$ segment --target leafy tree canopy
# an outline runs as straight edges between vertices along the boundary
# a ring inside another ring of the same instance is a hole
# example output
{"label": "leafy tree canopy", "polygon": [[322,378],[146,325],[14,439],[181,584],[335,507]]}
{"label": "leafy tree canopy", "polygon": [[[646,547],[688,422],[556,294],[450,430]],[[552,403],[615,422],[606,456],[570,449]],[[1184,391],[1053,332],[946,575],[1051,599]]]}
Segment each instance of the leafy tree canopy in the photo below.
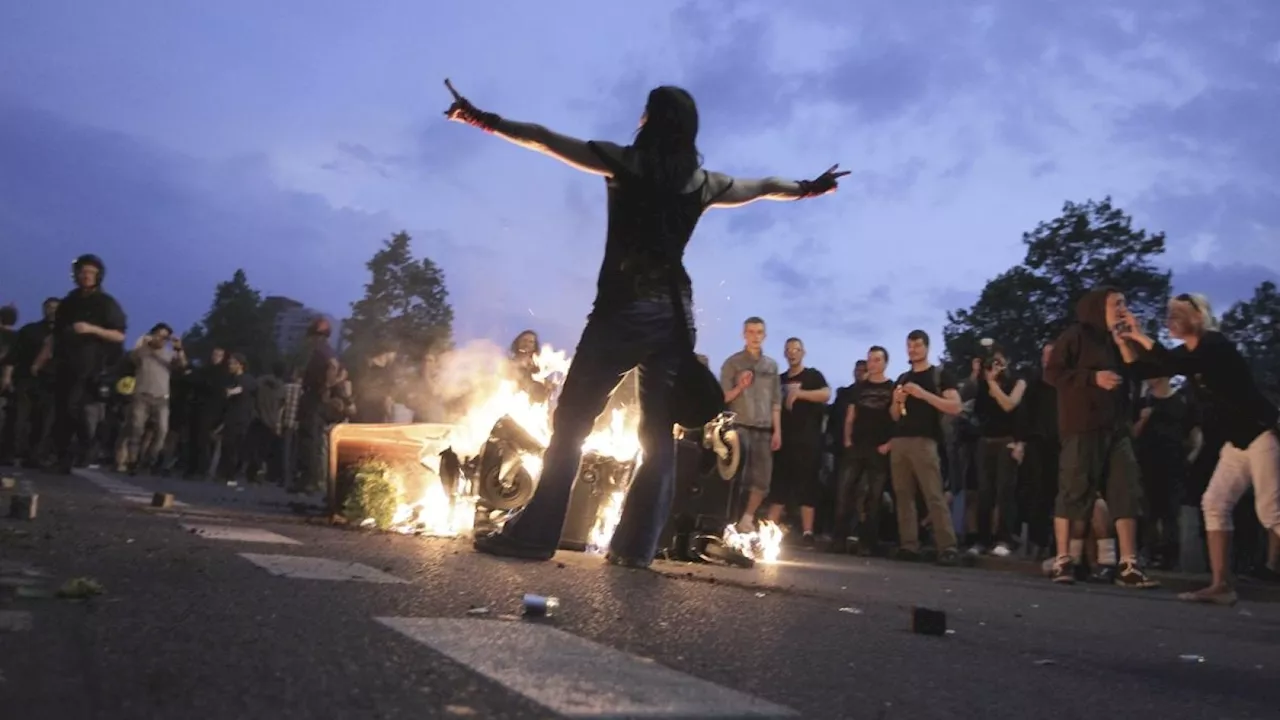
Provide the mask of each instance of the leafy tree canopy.
{"label": "leafy tree canopy", "polygon": [[246,356],[251,372],[258,373],[265,372],[278,355],[272,336],[272,319],[264,308],[261,293],[249,284],[246,273],[239,268],[230,280],[218,284],[210,307],[201,322],[190,329],[183,337],[191,357],[205,362],[213,348],[218,347],[230,352],[240,352]]}
{"label": "leafy tree canopy", "polygon": [[1275,402],[1280,402],[1280,294],[1275,283],[1267,281],[1258,286],[1250,300],[1238,302],[1222,316],[1221,331],[1233,341],[1249,361],[1254,374],[1262,389]]}
{"label": "leafy tree canopy", "polygon": [[1109,196],[1101,201],[1066,202],[1059,218],[1042,223],[1022,237],[1027,252],[1023,262],[988,282],[974,306],[948,312],[948,323],[944,329],[947,363],[962,365],[979,351],[979,340],[989,336],[1002,346],[1013,363],[1031,364],[1037,361],[1041,347],[1061,333],[1075,318],[1074,306],[1080,297],[1095,286],[1110,285],[1122,289],[1134,314],[1155,326],[1164,315],[1170,292],[1171,274],[1154,264],[1165,249],[1165,235],[1134,228],[1130,217],[1113,205]]}
{"label": "leafy tree canopy", "polygon": [[405,232],[399,232],[388,239],[366,264],[370,274],[363,298],[351,305],[352,316],[344,322],[343,331],[351,358],[366,357],[383,343],[409,356],[420,357],[430,350],[446,347],[452,342],[453,309],[450,305],[443,270],[429,258],[415,259],[411,251],[411,237]]}

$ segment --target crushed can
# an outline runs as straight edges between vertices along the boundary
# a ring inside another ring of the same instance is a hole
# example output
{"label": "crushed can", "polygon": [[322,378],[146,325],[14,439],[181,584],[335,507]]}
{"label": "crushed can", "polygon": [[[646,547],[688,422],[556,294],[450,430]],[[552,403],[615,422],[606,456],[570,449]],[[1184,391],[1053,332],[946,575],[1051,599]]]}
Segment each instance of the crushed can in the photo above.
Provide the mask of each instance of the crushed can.
{"label": "crushed can", "polygon": [[549,597],[532,594],[525,594],[522,601],[523,615],[527,618],[543,618],[553,616],[558,609],[560,604],[559,599],[555,597]]}

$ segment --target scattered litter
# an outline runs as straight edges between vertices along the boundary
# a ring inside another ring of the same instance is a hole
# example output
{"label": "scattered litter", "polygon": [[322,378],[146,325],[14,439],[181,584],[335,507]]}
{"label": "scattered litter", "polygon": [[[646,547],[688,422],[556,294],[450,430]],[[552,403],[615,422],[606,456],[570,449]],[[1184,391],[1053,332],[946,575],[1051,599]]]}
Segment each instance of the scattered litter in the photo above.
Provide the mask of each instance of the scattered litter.
{"label": "scattered litter", "polygon": [[1033,609],[1038,609],[1040,606],[1037,604],[1032,604],[1030,607]]}
{"label": "scattered litter", "polygon": [[39,495],[33,494],[15,495],[11,498],[9,513],[11,518],[26,520],[34,520],[37,516]]}
{"label": "scattered litter", "polygon": [[519,621],[520,619],[518,616],[510,614],[501,614],[496,616],[496,620],[507,621]]}
{"label": "scattered litter", "polygon": [[1249,617],[1254,616],[1252,612],[1246,609],[1240,609],[1237,613],[1241,616]]}
{"label": "scattered litter", "polygon": [[947,633],[945,612],[921,607],[913,607],[911,611],[911,631],[915,633],[934,636],[942,636]]}
{"label": "scattered litter", "polygon": [[1057,664],[1055,660],[1049,659],[1042,659],[1036,660],[1033,664],[1037,666],[1052,666]]}
{"label": "scattered litter", "polygon": [[126,540],[126,544],[131,544],[135,542],[135,539],[131,538],[127,538]]}
{"label": "scattered litter", "polygon": [[467,610],[466,614],[470,616],[482,616],[489,615],[491,611],[489,607],[474,607]]}
{"label": "scattered litter", "polygon": [[766,593],[762,592],[758,592],[754,594],[756,598],[761,598],[766,597]]}
{"label": "scattered litter", "polygon": [[174,500],[173,494],[157,492],[153,496],[151,502],[151,507],[166,509],[172,507]]}
{"label": "scattered litter", "polygon": [[863,610],[853,607],[846,607],[848,606],[839,608],[838,612],[859,615],[863,614]]}
{"label": "scattered litter", "polygon": [[16,486],[16,478],[9,476],[0,477],[0,489],[7,490],[13,490]]}
{"label": "scattered litter", "polygon": [[946,635],[951,636],[949,635],[954,635],[956,631],[953,629],[946,629],[945,632]]}
{"label": "scattered litter", "polygon": [[1182,662],[1195,664],[1204,663],[1205,659],[1203,656],[1194,654],[1184,654],[1179,656],[1179,658]]}
{"label": "scattered litter", "polygon": [[71,599],[87,599],[104,593],[105,591],[101,584],[91,578],[80,577],[71,579],[64,583],[57,593],[58,598]]}
{"label": "scattered litter", "polygon": [[540,618],[553,616],[559,608],[560,604],[559,599],[555,597],[546,597],[534,594],[525,594],[522,601],[523,611],[523,615],[528,618]]}
{"label": "scattered litter", "polygon": [[444,707],[446,714],[457,716],[474,716],[478,713],[475,709],[468,706],[460,705],[448,705]]}

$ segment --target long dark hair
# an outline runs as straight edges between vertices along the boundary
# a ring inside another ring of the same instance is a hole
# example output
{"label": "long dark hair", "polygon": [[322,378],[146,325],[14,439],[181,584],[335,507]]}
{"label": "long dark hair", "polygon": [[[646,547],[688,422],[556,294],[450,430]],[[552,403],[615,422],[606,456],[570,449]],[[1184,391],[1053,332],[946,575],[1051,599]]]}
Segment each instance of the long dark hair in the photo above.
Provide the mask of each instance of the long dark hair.
{"label": "long dark hair", "polygon": [[677,192],[681,190],[701,164],[702,160],[696,144],[699,123],[696,102],[686,90],[672,86],[660,86],[649,93],[645,109],[646,120],[637,132],[633,145],[642,178],[661,188]]}

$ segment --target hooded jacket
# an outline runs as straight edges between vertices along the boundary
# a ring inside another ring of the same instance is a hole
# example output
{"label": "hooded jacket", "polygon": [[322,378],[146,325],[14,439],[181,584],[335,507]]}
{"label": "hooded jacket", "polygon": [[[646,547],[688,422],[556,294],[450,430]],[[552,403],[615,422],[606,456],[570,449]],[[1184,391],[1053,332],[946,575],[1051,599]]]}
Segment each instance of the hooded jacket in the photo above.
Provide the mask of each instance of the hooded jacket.
{"label": "hooded jacket", "polygon": [[[1090,432],[1125,432],[1131,426],[1133,405],[1137,382],[1142,379],[1141,366],[1125,364],[1106,324],[1105,312],[1107,296],[1120,292],[1114,288],[1102,287],[1090,291],[1079,300],[1076,307],[1077,321],[1059,336],[1044,371],[1044,380],[1057,389],[1059,434],[1063,438]],[[1100,371],[1112,371],[1125,380],[1113,390],[1104,390],[1095,383],[1095,374]]]}

